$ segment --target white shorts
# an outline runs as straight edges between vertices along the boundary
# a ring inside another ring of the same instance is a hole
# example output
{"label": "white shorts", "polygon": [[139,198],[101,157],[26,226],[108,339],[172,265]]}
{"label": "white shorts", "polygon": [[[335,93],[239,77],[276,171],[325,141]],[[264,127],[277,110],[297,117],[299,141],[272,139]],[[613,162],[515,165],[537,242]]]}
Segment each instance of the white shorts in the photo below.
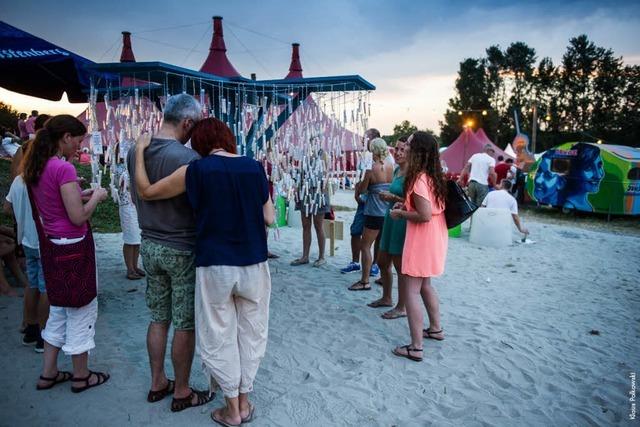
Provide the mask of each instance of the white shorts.
{"label": "white shorts", "polygon": [[88,351],[94,348],[95,324],[97,319],[98,309],[98,302],[96,297],[89,304],[78,308],[51,306],[46,326],[42,334],[42,338],[50,344],[61,349],[68,355],[78,355]]}

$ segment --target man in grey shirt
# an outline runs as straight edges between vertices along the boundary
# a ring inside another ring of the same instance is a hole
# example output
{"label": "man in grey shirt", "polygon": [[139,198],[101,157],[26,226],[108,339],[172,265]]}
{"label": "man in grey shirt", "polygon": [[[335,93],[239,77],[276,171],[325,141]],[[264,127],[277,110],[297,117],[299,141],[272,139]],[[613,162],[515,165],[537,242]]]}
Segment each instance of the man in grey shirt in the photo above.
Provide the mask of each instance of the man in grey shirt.
{"label": "man in grey shirt", "polygon": [[[150,403],[159,401],[169,394],[174,393],[171,409],[175,412],[207,403],[213,398],[208,392],[193,390],[188,386],[195,345],[194,324],[195,259],[194,252],[196,228],[193,212],[185,194],[167,200],[145,201],[137,194],[136,185],[131,185],[132,198],[137,208],[142,237],[141,254],[147,275],[146,303],[152,313],[147,335],[147,342],[152,378],[151,386],[147,399]],[[195,123],[202,118],[200,105],[192,96],[181,94],[169,97],[164,109],[163,124],[144,154],[145,163],[151,184],[169,175],[182,166],[200,157],[196,152],[184,146]],[[175,374],[175,382],[168,379],[164,369],[164,363],[168,332],[171,322],[174,327],[174,333],[171,356]],[[127,157],[127,164],[130,176],[134,179],[136,150],[131,149]]]}

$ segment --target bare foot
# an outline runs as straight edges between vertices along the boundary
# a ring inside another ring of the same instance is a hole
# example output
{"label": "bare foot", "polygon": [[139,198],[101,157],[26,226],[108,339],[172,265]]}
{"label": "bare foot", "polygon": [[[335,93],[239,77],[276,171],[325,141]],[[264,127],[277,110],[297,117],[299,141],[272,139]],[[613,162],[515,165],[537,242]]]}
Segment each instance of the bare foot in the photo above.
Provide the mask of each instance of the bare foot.
{"label": "bare foot", "polygon": [[253,405],[247,401],[246,404],[240,404],[240,414],[242,422],[242,423],[246,423],[250,422],[253,418],[253,414],[255,409]]}
{"label": "bare foot", "polygon": [[237,426],[241,425],[242,421],[240,414],[234,417],[230,415],[227,407],[222,407],[224,408],[219,408],[215,410],[211,413],[211,417],[215,422],[221,421],[228,425]]}

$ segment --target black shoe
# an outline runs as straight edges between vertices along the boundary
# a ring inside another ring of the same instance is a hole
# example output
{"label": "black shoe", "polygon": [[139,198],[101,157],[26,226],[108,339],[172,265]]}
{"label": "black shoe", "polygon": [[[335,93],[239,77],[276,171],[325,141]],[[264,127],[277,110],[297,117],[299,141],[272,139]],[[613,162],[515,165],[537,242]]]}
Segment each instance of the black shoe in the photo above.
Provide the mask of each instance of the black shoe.
{"label": "black shoe", "polygon": [[32,325],[27,325],[24,336],[22,340],[22,344],[26,346],[35,345],[40,337],[38,325],[34,324]]}
{"label": "black shoe", "polygon": [[43,353],[44,351],[44,342],[42,338],[39,338],[36,343],[34,350],[37,353]]}

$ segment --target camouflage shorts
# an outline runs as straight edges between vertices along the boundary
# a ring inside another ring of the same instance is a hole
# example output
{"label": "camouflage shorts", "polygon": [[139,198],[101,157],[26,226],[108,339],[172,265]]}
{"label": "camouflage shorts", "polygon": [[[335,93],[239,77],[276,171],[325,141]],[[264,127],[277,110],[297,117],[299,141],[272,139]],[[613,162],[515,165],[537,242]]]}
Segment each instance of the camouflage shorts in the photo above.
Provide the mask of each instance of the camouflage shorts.
{"label": "camouflage shorts", "polygon": [[151,312],[151,317],[153,322],[167,323],[172,321],[174,328],[178,330],[194,330],[194,324],[195,258],[194,253],[190,251],[178,250],[159,244],[144,238],[141,245],[141,254],[147,277],[146,302]]}

